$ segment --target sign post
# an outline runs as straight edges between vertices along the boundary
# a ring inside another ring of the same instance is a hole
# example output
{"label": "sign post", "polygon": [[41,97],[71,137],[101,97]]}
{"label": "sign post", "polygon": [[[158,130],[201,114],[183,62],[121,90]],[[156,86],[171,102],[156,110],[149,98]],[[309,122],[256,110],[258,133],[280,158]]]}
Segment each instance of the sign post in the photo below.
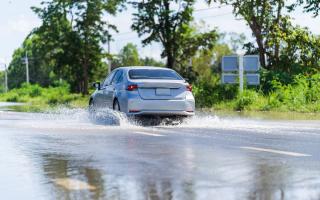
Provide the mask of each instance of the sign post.
{"label": "sign post", "polygon": [[26,52],[25,57],[26,71],[26,81],[28,85],[29,83],[29,61],[27,51]]}
{"label": "sign post", "polygon": [[8,79],[7,72],[7,68],[6,64],[4,64],[4,68],[5,78],[5,93],[9,92],[8,91]]}
{"label": "sign post", "polygon": [[243,60],[243,56],[239,56],[239,90],[241,94],[243,91],[244,79],[243,75],[244,73]]}
{"label": "sign post", "polygon": [[260,76],[258,72],[259,72],[260,68],[259,56],[255,55],[248,55],[244,56],[240,55],[241,56],[224,56],[222,59],[222,83],[225,84],[238,84],[239,82],[239,90],[241,94],[243,91],[244,86],[244,82],[245,80],[247,85],[259,85],[260,83]]}

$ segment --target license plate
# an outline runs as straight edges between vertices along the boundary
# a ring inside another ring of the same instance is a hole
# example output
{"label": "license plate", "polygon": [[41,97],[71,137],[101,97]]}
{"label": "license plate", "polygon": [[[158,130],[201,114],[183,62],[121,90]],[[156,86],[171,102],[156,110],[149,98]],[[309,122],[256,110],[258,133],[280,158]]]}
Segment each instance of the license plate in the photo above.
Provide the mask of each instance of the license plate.
{"label": "license plate", "polygon": [[170,96],[171,94],[171,93],[170,89],[162,88],[157,88],[156,91],[156,95],[161,96]]}

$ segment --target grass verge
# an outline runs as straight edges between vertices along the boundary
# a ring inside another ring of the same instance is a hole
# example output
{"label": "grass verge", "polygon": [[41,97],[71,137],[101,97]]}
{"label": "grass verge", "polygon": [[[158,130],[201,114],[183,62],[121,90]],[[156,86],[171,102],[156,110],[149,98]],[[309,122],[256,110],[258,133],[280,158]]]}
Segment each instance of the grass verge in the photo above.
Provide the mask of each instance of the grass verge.
{"label": "grass verge", "polygon": [[5,102],[20,102],[26,104],[22,106],[16,106],[10,107],[16,111],[31,112],[41,112],[53,109],[60,106],[64,106],[70,108],[83,108],[87,107],[88,101],[89,96],[84,96],[80,94],[74,94],[69,92],[69,87],[66,85],[55,87],[43,88],[37,85],[24,84],[21,88],[13,89],[6,93],[0,94],[0,101]]}

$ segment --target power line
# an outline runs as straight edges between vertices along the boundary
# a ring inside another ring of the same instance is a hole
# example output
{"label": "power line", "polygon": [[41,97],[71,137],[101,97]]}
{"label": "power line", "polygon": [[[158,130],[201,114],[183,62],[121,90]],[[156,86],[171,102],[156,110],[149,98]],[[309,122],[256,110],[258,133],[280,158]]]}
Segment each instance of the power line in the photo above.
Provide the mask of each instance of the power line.
{"label": "power line", "polygon": [[222,5],[220,6],[213,7],[198,9],[197,9],[192,12],[200,12],[214,9],[218,9],[229,6],[231,5]]}
{"label": "power line", "polygon": [[[231,6],[229,5],[223,5],[219,6],[206,8],[193,10],[195,11],[193,12],[201,12],[209,10],[222,8],[224,7]],[[233,13],[231,12],[229,13],[225,13],[211,16],[199,18],[201,19],[208,18],[212,18],[222,16],[228,15]],[[128,31],[126,32],[119,33],[112,35],[115,36],[120,36],[130,34],[137,33],[133,31]]]}
{"label": "power line", "polygon": [[[229,15],[234,13],[231,12],[227,12],[229,13],[225,13],[214,15],[208,16],[199,18],[200,20],[203,19],[209,18],[213,18]],[[124,32],[113,35],[114,37],[119,36],[131,34],[135,33],[137,32],[131,31],[127,31],[129,32]],[[122,40],[129,40],[137,38],[138,37],[129,37],[131,38],[121,39]]]}
{"label": "power line", "polygon": [[7,64],[5,63],[0,63],[4,65],[4,88],[5,86],[4,90],[5,88],[5,93],[9,92],[8,91],[8,76],[7,72],[8,74],[7,68]]}
{"label": "power line", "polygon": [[234,13],[230,12],[227,12],[229,13],[224,13],[216,15],[209,16],[203,17],[199,18],[201,19],[212,18],[223,16],[229,15]]}

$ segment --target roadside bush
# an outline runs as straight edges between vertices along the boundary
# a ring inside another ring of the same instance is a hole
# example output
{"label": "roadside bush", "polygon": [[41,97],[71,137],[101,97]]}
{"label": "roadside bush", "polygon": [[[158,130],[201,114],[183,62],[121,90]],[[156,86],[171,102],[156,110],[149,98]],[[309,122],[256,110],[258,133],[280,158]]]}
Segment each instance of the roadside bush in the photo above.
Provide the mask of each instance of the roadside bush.
{"label": "roadside bush", "polygon": [[10,102],[18,102],[19,101],[19,97],[18,94],[11,94],[13,95],[8,95],[5,99],[5,101]]}
{"label": "roadside bush", "polygon": [[250,106],[257,100],[259,96],[258,93],[252,90],[244,90],[242,94],[238,94],[237,99],[236,97],[234,109],[238,111],[241,111]]}
{"label": "roadside bush", "polygon": [[75,94],[69,93],[70,89],[69,85],[63,83],[56,87],[43,88],[38,85],[23,84],[21,88],[12,89],[8,93],[4,93],[0,95],[0,101],[15,102],[22,102],[27,103],[31,106],[36,106],[36,109],[31,109],[34,111],[44,110],[50,107],[64,104],[65,105],[74,104],[78,107],[83,107],[87,105],[87,97],[79,94]]}
{"label": "roadside bush", "polygon": [[281,104],[287,107],[288,110],[295,111],[308,111],[307,107],[311,104],[315,103],[320,100],[320,74],[316,74],[310,77],[299,75],[295,76],[292,84],[287,85],[283,85],[277,81],[273,81],[273,87],[277,89],[269,95],[269,101],[272,107],[279,107]]}
{"label": "roadside bush", "polygon": [[208,81],[203,80],[199,81],[194,85],[193,86],[193,93],[195,97],[197,107],[211,107],[216,104],[221,102],[222,101],[226,101],[234,99],[237,95],[237,93],[238,87],[234,85],[221,85],[220,80],[217,78],[212,78],[212,80]]}

